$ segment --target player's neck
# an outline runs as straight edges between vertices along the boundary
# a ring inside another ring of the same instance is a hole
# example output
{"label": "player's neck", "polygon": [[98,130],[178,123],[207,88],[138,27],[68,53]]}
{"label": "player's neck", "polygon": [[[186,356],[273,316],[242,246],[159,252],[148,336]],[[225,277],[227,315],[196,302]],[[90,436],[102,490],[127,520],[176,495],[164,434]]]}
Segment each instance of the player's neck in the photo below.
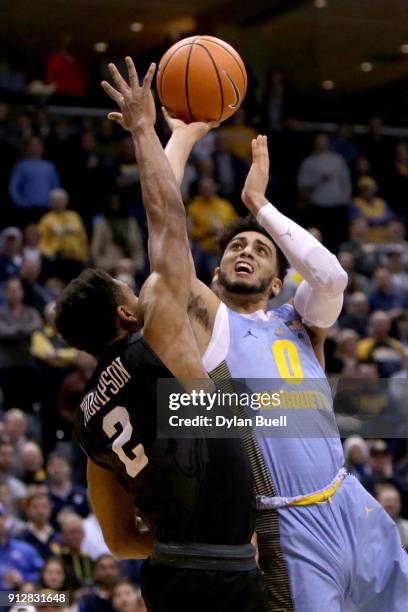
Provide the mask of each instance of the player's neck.
{"label": "player's neck", "polygon": [[259,310],[266,311],[268,302],[268,300],[264,295],[256,294],[240,294],[230,293],[221,286],[218,289],[218,296],[222,302],[226,304],[231,309],[237,312],[245,314],[250,314]]}

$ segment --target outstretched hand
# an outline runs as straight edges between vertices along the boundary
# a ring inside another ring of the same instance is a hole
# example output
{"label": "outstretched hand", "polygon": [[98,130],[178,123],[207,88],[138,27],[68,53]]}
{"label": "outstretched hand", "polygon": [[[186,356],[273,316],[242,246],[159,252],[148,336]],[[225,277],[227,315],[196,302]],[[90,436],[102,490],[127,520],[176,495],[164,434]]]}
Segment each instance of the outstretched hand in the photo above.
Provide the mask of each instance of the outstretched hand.
{"label": "outstretched hand", "polygon": [[152,63],[147,72],[142,85],[140,85],[136,69],[132,59],[126,56],[126,64],[128,72],[129,83],[123,78],[116,66],[112,63],[108,66],[117,89],[116,89],[106,81],[102,81],[102,86],[107,95],[118,104],[121,112],[112,112],[107,115],[109,119],[116,122],[126,130],[131,131],[143,125],[154,125],[156,120],[156,113],[154,101],[151,90],[151,86],[156,68],[156,64]]}
{"label": "outstretched hand", "polygon": [[252,148],[252,163],[246,179],[242,194],[242,201],[252,214],[256,215],[265,203],[265,194],[269,180],[269,157],[267,141],[267,137],[259,135],[256,139],[253,139],[251,144]]}
{"label": "outstretched hand", "polygon": [[169,128],[172,133],[176,131],[183,131],[187,135],[194,139],[195,142],[199,140],[209,132],[210,130],[219,126],[219,122],[194,122],[187,124],[183,120],[176,118],[170,116],[166,108],[162,107],[162,111],[166,121]]}

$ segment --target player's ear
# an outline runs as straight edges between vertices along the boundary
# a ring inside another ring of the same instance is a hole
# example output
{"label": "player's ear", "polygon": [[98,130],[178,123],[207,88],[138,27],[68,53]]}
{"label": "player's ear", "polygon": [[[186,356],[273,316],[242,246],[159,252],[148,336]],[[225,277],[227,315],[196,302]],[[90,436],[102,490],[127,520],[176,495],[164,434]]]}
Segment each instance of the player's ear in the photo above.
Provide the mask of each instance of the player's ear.
{"label": "player's ear", "polygon": [[126,325],[135,325],[139,323],[138,317],[125,305],[119,305],[116,310],[116,312],[120,320]]}
{"label": "player's ear", "polygon": [[283,285],[282,280],[275,276],[271,282],[270,289],[270,293],[275,297],[281,292]]}
{"label": "player's ear", "polygon": [[218,283],[219,278],[219,274],[220,268],[218,265],[213,272],[212,283]]}

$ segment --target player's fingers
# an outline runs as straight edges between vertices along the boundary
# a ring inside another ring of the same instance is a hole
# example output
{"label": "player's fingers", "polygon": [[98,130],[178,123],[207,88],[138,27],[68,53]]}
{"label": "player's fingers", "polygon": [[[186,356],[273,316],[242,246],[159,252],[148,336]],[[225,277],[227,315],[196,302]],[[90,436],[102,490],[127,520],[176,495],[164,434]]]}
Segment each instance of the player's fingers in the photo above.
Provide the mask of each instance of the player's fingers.
{"label": "player's fingers", "polygon": [[106,81],[102,81],[101,85],[107,95],[112,99],[120,106],[122,105],[124,100],[122,94],[114,88]]}
{"label": "player's fingers", "polygon": [[148,90],[150,90],[152,81],[156,70],[156,64],[152,62],[145,76],[143,84],[143,88],[147,91]]}
{"label": "player's fingers", "polygon": [[114,112],[110,112],[107,116],[108,119],[112,121],[116,122],[120,124],[123,122],[123,117],[122,113]]}
{"label": "player's fingers", "polygon": [[120,73],[115,64],[111,63],[108,66],[108,67],[111,73],[113,79],[117,87],[122,94],[128,93],[129,87],[125,80]]}
{"label": "player's fingers", "polygon": [[260,153],[260,146],[259,137],[253,139],[251,143],[252,153],[253,161],[257,161],[259,159]]}
{"label": "player's fingers", "polygon": [[127,56],[125,59],[129,77],[129,82],[132,89],[139,86],[139,82],[136,68],[134,63],[131,57]]}

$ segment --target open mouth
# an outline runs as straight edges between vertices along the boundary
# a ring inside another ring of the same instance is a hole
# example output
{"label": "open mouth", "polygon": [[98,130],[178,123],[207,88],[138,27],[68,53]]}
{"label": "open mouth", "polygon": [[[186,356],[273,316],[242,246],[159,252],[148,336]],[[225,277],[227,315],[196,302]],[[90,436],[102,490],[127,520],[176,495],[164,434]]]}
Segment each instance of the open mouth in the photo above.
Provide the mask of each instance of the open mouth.
{"label": "open mouth", "polygon": [[240,276],[247,276],[253,273],[254,272],[254,268],[253,267],[250,263],[242,261],[238,261],[235,266],[235,272]]}

